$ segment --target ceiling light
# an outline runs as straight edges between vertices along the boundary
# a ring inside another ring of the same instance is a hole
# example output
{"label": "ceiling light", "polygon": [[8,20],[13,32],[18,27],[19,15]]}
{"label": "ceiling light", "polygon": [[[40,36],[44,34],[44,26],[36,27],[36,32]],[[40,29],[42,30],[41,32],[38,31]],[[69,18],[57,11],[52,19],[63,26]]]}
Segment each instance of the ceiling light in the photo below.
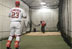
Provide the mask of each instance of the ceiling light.
{"label": "ceiling light", "polygon": [[44,2],[39,3],[42,5],[47,4]]}
{"label": "ceiling light", "polygon": [[39,12],[45,13],[46,12],[51,12],[51,9],[46,8],[43,8],[39,9]]}

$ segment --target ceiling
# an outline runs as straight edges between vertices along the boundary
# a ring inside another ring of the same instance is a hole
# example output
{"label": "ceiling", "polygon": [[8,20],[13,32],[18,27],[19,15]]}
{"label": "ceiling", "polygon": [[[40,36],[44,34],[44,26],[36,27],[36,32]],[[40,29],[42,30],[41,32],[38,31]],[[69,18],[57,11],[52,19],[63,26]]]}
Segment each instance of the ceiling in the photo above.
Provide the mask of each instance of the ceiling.
{"label": "ceiling", "polygon": [[[34,8],[32,9],[43,7],[41,6],[53,8],[57,8],[59,4],[59,0],[22,0],[23,2],[27,4],[30,8]],[[40,4],[43,3],[45,4]]]}

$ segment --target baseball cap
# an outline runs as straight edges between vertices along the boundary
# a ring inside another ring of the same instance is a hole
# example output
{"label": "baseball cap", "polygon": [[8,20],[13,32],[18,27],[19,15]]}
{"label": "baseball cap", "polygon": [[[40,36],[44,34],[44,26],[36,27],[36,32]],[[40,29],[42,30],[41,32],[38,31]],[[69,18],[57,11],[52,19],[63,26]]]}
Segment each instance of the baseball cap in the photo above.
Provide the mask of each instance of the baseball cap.
{"label": "baseball cap", "polygon": [[20,1],[16,1],[15,4],[20,4]]}

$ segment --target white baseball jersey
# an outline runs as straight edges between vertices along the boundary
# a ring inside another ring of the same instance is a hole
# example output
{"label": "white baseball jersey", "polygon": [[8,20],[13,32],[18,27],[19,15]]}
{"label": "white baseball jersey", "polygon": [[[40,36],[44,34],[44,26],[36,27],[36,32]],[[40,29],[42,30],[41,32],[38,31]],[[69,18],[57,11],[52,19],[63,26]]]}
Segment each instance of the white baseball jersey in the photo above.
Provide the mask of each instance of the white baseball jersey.
{"label": "white baseball jersey", "polygon": [[16,35],[21,35],[20,28],[21,28],[21,24],[20,24],[22,17],[26,17],[25,11],[23,9],[16,7],[11,9],[10,8],[10,12],[9,15],[11,23],[10,24],[10,34],[11,36]]}
{"label": "white baseball jersey", "polygon": [[26,15],[25,11],[23,9],[16,7],[14,9],[13,7],[10,11],[9,15],[11,22],[20,21],[21,21],[22,17],[25,17]]}

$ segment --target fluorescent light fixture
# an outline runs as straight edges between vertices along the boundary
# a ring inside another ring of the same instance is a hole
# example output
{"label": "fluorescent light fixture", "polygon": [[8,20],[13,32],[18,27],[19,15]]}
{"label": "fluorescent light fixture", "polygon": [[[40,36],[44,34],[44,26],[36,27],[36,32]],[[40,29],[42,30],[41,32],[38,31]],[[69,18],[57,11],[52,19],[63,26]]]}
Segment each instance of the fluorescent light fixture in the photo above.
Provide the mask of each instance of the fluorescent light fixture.
{"label": "fluorescent light fixture", "polygon": [[51,9],[46,8],[43,8],[39,9],[39,12],[45,13],[46,12],[51,12]]}
{"label": "fluorescent light fixture", "polygon": [[47,4],[44,2],[39,3],[42,5]]}

